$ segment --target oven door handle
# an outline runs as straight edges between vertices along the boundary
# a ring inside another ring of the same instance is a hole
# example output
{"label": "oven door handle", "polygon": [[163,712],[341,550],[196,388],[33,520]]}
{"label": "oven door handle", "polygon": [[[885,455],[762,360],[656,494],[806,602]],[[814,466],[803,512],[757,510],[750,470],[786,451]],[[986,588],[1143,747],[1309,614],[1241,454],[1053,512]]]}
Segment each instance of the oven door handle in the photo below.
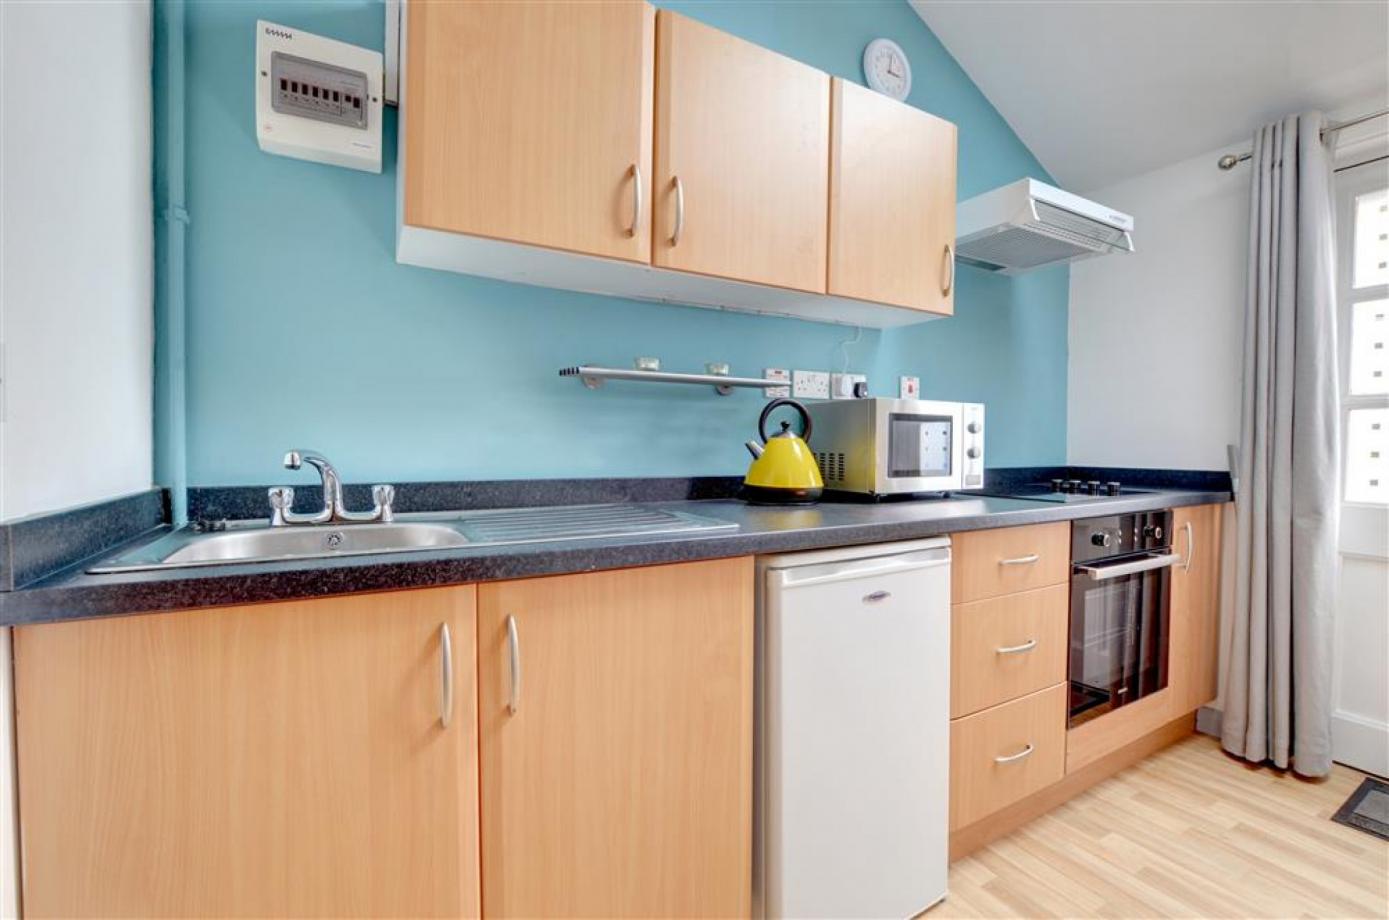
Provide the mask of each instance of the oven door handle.
{"label": "oven door handle", "polygon": [[1101,581],[1172,566],[1181,560],[1176,554],[1169,552],[1158,554],[1151,554],[1137,560],[1107,565],[1087,565],[1079,564],[1075,566],[1076,571],[1088,574],[1091,580]]}

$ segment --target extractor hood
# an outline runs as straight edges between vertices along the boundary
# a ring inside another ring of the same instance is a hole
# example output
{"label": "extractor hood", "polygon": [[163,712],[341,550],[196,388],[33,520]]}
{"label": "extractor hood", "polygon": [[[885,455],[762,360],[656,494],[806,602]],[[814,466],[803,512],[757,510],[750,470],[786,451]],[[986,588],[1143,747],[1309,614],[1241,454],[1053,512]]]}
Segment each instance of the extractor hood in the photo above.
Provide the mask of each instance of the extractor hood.
{"label": "extractor hood", "polygon": [[989,191],[959,203],[957,210],[957,233],[956,256],[960,262],[1000,274],[1013,274],[1095,256],[1134,250],[1131,234],[1134,226],[1133,217],[1030,178]]}

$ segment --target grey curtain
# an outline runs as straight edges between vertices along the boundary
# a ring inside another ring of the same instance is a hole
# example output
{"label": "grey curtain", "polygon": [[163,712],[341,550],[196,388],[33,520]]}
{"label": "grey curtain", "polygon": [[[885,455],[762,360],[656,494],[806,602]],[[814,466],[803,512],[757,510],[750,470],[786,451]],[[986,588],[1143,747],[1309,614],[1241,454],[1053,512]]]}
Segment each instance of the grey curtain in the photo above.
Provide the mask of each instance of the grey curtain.
{"label": "grey curtain", "polygon": [[1246,300],[1237,523],[1236,584],[1230,647],[1226,662],[1222,744],[1227,751],[1255,762],[1269,761],[1308,776],[1323,776],[1330,770],[1331,650],[1336,578],[1340,470],[1332,163],[1319,135],[1326,121],[1320,113],[1308,113],[1264,126],[1255,136],[1252,154],[1251,226]]}

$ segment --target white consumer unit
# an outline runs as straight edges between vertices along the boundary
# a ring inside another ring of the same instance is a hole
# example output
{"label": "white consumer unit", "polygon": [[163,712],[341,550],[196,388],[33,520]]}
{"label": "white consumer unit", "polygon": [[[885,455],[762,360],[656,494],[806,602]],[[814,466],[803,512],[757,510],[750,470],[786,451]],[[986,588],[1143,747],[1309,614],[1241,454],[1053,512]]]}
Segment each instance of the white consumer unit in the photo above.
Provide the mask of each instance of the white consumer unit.
{"label": "white consumer unit", "polygon": [[959,262],[1003,274],[1015,274],[1033,269],[1116,252],[1133,252],[1133,217],[1033,179],[1023,179],[963,201],[958,204],[956,255]]}
{"label": "white consumer unit", "polygon": [[258,21],[255,85],[257,141],[261,149],[269,153],[377,173],[382,171],[382,107],[383,57],[382,53],[264,21]]}

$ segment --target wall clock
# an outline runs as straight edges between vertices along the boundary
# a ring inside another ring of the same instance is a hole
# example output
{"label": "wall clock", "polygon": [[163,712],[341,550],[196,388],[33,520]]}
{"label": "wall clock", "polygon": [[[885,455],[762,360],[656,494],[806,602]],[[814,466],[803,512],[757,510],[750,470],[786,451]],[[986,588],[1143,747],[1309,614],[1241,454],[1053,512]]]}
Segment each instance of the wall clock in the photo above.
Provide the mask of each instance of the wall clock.
{"label": "wall clock", "polygon": [[872,89],[900,101],[905,100],[910,91],[912,80],[910,64],[902,48],[891,39],[879,38],[872,41],[866,46],[863,57],[863,69],[867,84]]}

